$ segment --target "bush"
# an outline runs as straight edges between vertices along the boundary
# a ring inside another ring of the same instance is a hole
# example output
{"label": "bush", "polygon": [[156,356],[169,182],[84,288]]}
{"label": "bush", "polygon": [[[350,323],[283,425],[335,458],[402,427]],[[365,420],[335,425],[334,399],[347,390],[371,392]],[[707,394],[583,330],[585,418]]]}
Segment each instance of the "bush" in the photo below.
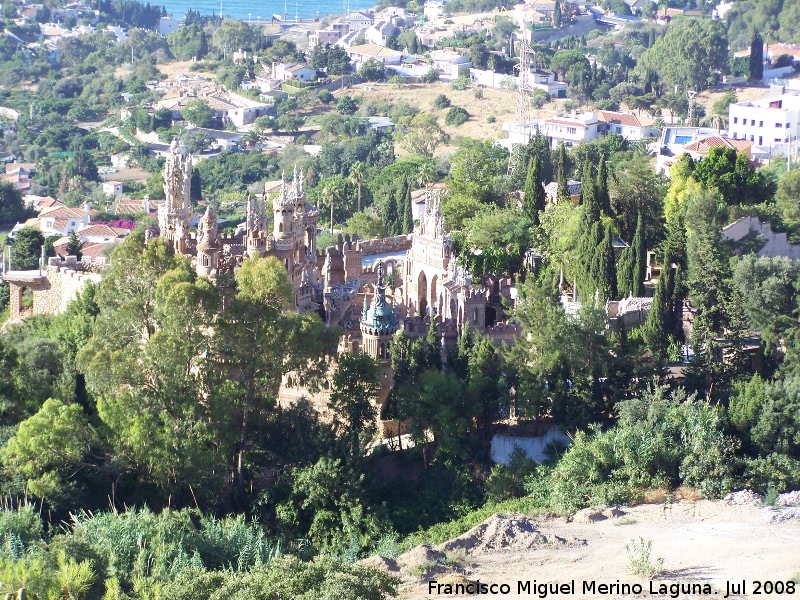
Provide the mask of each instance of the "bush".
{"label": "bush", "polygon": [[438,94],[433,102],[433,106],[437,109],[444,109],[450,107],[451,102],[447,96],[443,94]]}
{"label": "bush", "polygon": [[433,83],[439,80],[439,74],[435,68],[431,67],[428,72],[420,77],[420,83]]}
{"label": "bush", "polygon": [[551,101],[551,96],[546,92],[542,90],[538,89],[534,89],[531,96],[531,105],[535,108],[540,109],[546,104]]}
{"label": "bush", "polygon": [[469,77],[463,76],[459,76],[456,80],[452,81],[450,85],[451,89],[458,91],[462,91],[468,89],[471,85],[471,81]]}
{"label": "bush", "polygon": [[553,505],[571,511],[598,504],[628,503],[637,498],[646,489],[662,487],[673,488],[683,483],[699,489],[705,497],[717,497],[736,486],[734,453],[736,446],[733,440],[724,435],[720,409],[685,395],[684,390],[678,390],[667,396],[667,387],[651,387],[638,398],[617,404],[620,420],[615,428],[603,432],[597,426],[588,432],[579,432],[550,477],[551,501]]}
{"label": "bush", "polygon": [[466,110],[460,107],[452,107],[447,113],[445,120],[445,124],[451,126],[459,126],[468,120],[469,116]]}
{"label": "bush", "polygon": [[746,487],[765,495],[771,488],[780,493],[800,489],[800,461],[781,454],[774,453],[767,456],[746,460],[744,478]]}
{"label": "bush", "polygon": [[489,115],[486,120],[487,123],[495,123],[496,121],[496,117],[493,115]]}
{"label": "bush", "polygon": [[328,104],[334,100],[334,96],[330,91],[326,89],[322,89],[317,96],[320,102],[325,103],[323,104]]}
{"label": "bush", "polygon": [[525,494],[525,480],[536,471],[536,462],[528,458],[521,448],[516,447],[510,458],[508,465],[494,465],[490,475],[485,484],[487,501],[498,502],[521,497]]}

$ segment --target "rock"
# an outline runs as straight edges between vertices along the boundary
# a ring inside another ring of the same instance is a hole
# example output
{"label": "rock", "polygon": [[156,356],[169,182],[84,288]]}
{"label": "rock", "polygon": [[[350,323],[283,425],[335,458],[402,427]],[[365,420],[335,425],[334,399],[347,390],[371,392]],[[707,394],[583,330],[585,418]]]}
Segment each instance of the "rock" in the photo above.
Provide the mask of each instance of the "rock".
{"label": "rock", "polygon": [[610,517],[604,513],[606,507],[591,507],[579,511],[573,516],[572,520],[574,523],[587,524],[593,523],[605,520]]}
{"label": "rock", "polygon": [[732,492],[725,496],[723,500],[730,505],[747,506],[759,506],[763,504],[763,497],[749,489],[745,489],[737,492]]}
{"label": "rock", "polygon": [[545,545],[560,545],[570,543],[562,538],[548,537],[540,532],[537,524],[529,519],[526,515],[517,513],[497,514],[458,537],[434,548],[445,553],[462,549],[476,555],[496,552],[507,549],[526,550]]}
{"label": "rock", "polygon": [[775,506],[780,507],[787,507],[800,506],[800,491],[791,491],[779,495],[776,500]]}

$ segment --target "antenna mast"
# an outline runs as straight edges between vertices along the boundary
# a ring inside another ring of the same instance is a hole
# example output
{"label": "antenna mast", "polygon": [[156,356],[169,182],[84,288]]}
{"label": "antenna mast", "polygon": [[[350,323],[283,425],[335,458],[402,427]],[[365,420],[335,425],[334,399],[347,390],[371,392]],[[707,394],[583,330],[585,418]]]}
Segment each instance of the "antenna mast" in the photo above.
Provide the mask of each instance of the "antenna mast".
{"label": "antenna mast", "polygon": [[697,93],[696,91],[692,90],[687,90],[688,108],[688,126],[692,126],[693,118],[693,100]]}
{"label": "antenna mast", "polygon": [[[530,107],[530,94],[533,89],[531,82],[531,67],[535,62],[535,54],[525,38],[527,23],[523,23],[523,33],[519,51],[519,63],[515,67],[519,72],[516,96],[516,131],[521,134],[529,141],[531,136],[532,121]],[[510,177],[517,169],[523,167],[524,143],[512,144],[507,173]]]}

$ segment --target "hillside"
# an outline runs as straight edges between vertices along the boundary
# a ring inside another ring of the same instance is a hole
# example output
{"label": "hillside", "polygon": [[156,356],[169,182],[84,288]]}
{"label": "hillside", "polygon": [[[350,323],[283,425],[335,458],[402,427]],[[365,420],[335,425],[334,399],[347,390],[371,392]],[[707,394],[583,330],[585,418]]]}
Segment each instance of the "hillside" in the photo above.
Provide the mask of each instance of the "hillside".
{"label": "hillside", "polygon": [[[474,582],[508,584],[512,592],[498,595],[505,598],[535,597],[534,582],[568,584],[574,579],[574,591],[559,597],[579,598],[600,596],[614,598],[652,596],[649,577],[629,574],[627,546],[640,538],[652,541],[651,565],[663,558],[662,572],[651,579],[654,592],[667,585],[667,598],[674,592],[673,584],[711,585],[712,594],[695,593],[679,597],[725,597],[727,582],[734,586],[745,580],[745,593],[729,597],[764,597],[756,592],[754,581],[797,581],[800,570],[800,507],[775,508],[733,503],[729,501],[683,500],[620,508],[584,509],[571,519],[528,517],[522,514],[496,515],[456,539],[433,547],[419,546],[392,561],[373,557],[364,562],[377,566],[381,564],[397,567],[404,580],[402,597],[412,599],[437,597],[436,588],[428,588],[431,580],[446,584]],[[642,594],[611,593],[593,595],[582,586],[595,584],[641,584]],[[531,594],[519,590],[519,583],[531,582]],[[442,586],[438,597],[464,598],[468,595],[446,595]]]}

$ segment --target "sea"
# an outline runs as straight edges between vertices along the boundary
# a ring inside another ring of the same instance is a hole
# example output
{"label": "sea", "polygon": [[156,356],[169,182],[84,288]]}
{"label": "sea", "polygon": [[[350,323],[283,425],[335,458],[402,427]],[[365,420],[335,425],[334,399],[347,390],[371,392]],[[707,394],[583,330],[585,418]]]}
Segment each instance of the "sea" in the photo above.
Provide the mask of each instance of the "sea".
{"label": "sea", "polygon": [[330,14],[339,14],[355,10],[371,8],[375,4],[375,0],[319,0],[302,2],[294,0],[273,0],[259,1],[235,0],[217,0],[150,0],[151,4],[165,6],[168,13],[177,18],[182,18],[190,8],[199,12],[204,15],[217,15],[221,13],[230,18],[255,21],[260,20],[270,20],[274,14],[282,19],[285,12],[289,22],[299,19],[307,19],[320,18]]}

